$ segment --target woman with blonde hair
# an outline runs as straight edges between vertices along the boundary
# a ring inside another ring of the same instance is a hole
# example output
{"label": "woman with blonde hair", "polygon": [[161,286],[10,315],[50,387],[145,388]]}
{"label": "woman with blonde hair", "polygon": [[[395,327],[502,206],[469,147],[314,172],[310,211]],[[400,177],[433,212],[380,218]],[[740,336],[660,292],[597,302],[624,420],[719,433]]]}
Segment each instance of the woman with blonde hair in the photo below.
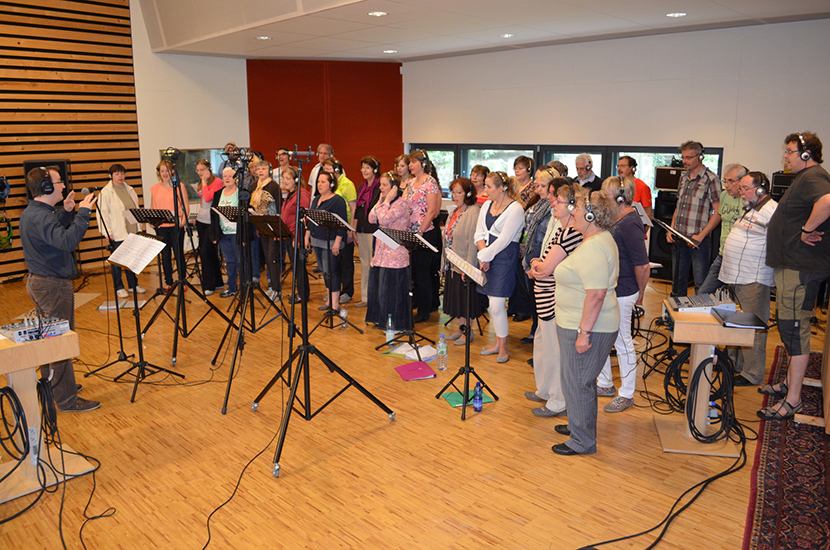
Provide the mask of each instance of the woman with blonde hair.
{"label": "woman with blonde hair", "polygon": [[523,208],[520,202],[515,180],[503,172],[491,172],[485,180],[485,185],[488,195],[488,201],[482,206],[478,217],[475,236],[479,266],[485,273],[487,279],[485,285],[479,288],[479,292],[488,296],[490,314],[496,337],[496,344],[489,348],[482,348],[481,355],[498,355],[497,362],[502,363],[509,361],[509,352],[507,348],[507,338],[509,331],[506,307],[507,298],[512,294],[516,283],[516,266],[518,262],[519,242],[524,226]]}
{"label": "woman with blonde hair", "polygon": [[[263,251],[269,284],[266,293],[272,299],[279,298],[281,294],[281,278],[283,263],[283,241],[268,237],[263,237],[256,231],[252,245],[252,278],[254,282],[258,282],[260,277],[260,246]],[[271,175],[272,166],[269,161],[252,162],[251,169],[256,178],[256,183],[250,199],[250,206],[257,216],[275,216],[280,214],[282,198],[279,182],[274,181]]]}

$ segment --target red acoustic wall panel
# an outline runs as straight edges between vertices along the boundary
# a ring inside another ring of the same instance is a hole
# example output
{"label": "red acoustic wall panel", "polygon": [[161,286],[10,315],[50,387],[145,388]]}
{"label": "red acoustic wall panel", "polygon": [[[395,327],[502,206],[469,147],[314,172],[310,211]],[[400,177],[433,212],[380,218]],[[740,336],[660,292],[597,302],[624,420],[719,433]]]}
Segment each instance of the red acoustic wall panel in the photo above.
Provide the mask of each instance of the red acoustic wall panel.
{"label": "red acoustic wall panel", "polygon": [[[349,177],[358,185],[362,180],[359,170],[361,157],[374,154],[381,162],[383,171],[391,169],[394,158],[403,152],[402,131],[402,78],[399,63],[374,63],[323,61],[247,60],[247,67],[250,143],[252,148],[263,152],[268,160],[275,164],[275,151],[279,147],[306,149],[310,146],[315,152],[318,143],[329,143],[334,147],[336,157],[343,163]],[[311,166],[318,162],[314,157]]]}

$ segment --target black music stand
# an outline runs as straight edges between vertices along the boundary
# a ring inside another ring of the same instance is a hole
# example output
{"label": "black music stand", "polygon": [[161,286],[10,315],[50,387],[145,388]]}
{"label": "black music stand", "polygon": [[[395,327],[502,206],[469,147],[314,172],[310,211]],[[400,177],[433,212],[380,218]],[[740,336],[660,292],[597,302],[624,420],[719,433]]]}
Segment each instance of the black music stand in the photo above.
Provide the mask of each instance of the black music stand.
{"label": "black music stand", "polygon": [[[337,229],[345,229],[348,231],[354,231],[354,229],[346,223],[339,216],[335,216],[330,212],[322,210],[306,210],[306,217],[312,222],[326,230],[327,248],[329,259],[329,266],[331,266],[333,256],[331,242],[331,232]],[[339,312],[332,308],[332,290],[329,283],[327,287],[329,307],[322,318],[311,331],[312,333],[328,319],[329,323],[327,327],[331,329],[335,328],[334,317],[340,318],[336,326],[350,325],[360,333],[363,334],[362,330],[347,320],[339,317]]]}
{"label": "black music stand", "polygon": [[[137,223],[147,224],[156,229],[164,223],[175,223],[175,219],[173,215],[169,210],[153,209],[144,209],[137,208],[128,210]],[[158,277],[158,286],[155,291],[146,301],[142,309],[158,296],[164,296],[167,291],[164,286],[162,276],[162,268],[160,256],[157,257]]]}
{"label": "black music stand", "polygon": [[[290,229],[282,220],[280,215],[255,215],[251,214],[249,219],[261,236],[276,240],[278,243],[278,262],[281,266],[284,258],[284,253],[283,244],[286,239],[293,239],[294,237]],[[281,288],[284,279],[288,273],[288,267],[284,270],[280,269],[277,275],[279,278],[279,287]],[[273,281],[272,284],[277,284]]]}
{"label": "black music stand", "polygon": [[[145,361],[143,349],[143,335],[141,331],[140,312],[138,305],[137,284],[133,289],[133,314],[135,318],[139,362],[128,361],[132,366],[114,378],[115,382],[136,369],[134,385],[130,401],[134,403],[139,383],[148,376],[162,372],[185,379],[183,374],[163,368]],[[133,253],[133,249],[142,242],[135,239],[148,239],[162,243],[162,248],[152,256],[157,256],[161,249],[165,246],[159,237],[144,233],[134,236],[130,235],[118,248],[113,254],[115,260],[111,255],[110,262],[123,268],[131,271],[137,276],[151,260],[150,255],[143,259],[139,257],[130,261],[118,261],[123,256],[129,257]],[[86,377],[98,370],[85,374]]]}
{"label": "black music stand", "polygon": [[[191,334],[212,310],[219,314],[222,318],[229,322],[228,318],[213,304],[206,298],[204,294],[188,281],[182,250],[172,251],[176,254],[177,274],[178,278],[170,288],[166,290],[164,298],[157,308],[144,328],[142,334],[146,333],[161,313],[165,313],[175,324],[175,329],[173,337],[172,364],[176,366],[177,358],[178,336],[186,338]],[[178,219],[171,211],[163,209],[129,209],[130,212],[138,223],[147,223],[155,227],[159,226],[164,223],[173,223],[178,228]],[[189,289],[210,308],[196,323],[192,328],[188,331],[184,293],[185,288]],[[164,309],[167,302],[175,293],[176,297],[176,311],[174,318]],[[174,191],[174,198],[178,195]],[[156,297],[157,292],[150,299]],[[175,243],[179,242],[178,236]]]}
{"label": "black music stand", "polygon": [[[388,415],[391,421],[395,421],[395,413],[318,349],[309,343],[308,318],[308,300],[300,300],[302,330],[298,331],[294,325],[294,307],[296,303],[294,297],[298,291],[298,277],[302,277],[306,267],[307,256],[301,252],[301,243],[305,243],[305,226],[301,222],[303,212],[300,207],[300,198],[298,195],[296,210],[295,244],[294,248],[291,311],[289,322],[289,358],[250,405],[252,410],[257,411],[260,400],[287,371],[287,376],[291,379],[289,396],[282,417],[272,470],[274,477],[279,477],[281,469],[279,463],[286,436],[289,421],[293,411],[297,410],[305,420],[309,421],[349,388],[353,386]],[[346,385],[314,412],[311,408],[310,361],[311,355],[316,355],[332,373],[336,373],[347,381]],[[323,218],[327,217],[338,224],[343,225],[330,213],[317,210],[306,210],[305,214],[321,226]],[[298,410],[294,407],[301,376],[304,384],[304,397],[301,403],[302,411]],[[292,353],[293,338],[296,332],[301,332],[302,342]],[[291,373],[292,362],[297,359],[297,367],[292,378]],[[310,158],[312,153],[309,147],[309,152],[301,154]],[[302,173],[302,161],[300,161],[300,177]],[[295,145],[295,158],[298,156]],[[296,192],[300,193],[299,186]]]}
{"label": "black music stand", "polygon": [[375,351],[387,346],[391,346],[398,342],[406,341],[416,352],[417,357],[420,362],[421,359],[418,342],[423,340],[435,345],[435,341],[414,331],[414,315],[412,307],[412,303],[414,288],[414,283],[411,276],[412,272],[411,266],[412,252],[420,248],[431,248],[437,252],[429,243],[416,233],[388,228],[380,227],[378,229],[388,236],[400,246],[405,247],[408,253],[410,268],[410,277],[408,295],[409,327],[398,334],[393,339],[375,347]]}
{"label": "black music stand", "polygon": [[[471,374],[481,383],[482,391],[487,390],[496,402],[499,398],[480,376],[476,373],[470,362],[470,351],[472,328],[470,306],[476,286],[470,275],[465,275],[464,280],[467,296],[465,311],[466,322],[463,330],[465,334],[465,363],[453,377],[436,395],[437,400],[451,386],[459,392],[462,398],[462,412],[461,417],[462,421],[466,419],[466,407],[472,402],[473,397],[469,395],[469,378]],[[448,249],[446,259],[463,272],[472,273],[475,268]],[[464,376],[463,387],[463,393],[455,384],[456,379],[462,375]]]}

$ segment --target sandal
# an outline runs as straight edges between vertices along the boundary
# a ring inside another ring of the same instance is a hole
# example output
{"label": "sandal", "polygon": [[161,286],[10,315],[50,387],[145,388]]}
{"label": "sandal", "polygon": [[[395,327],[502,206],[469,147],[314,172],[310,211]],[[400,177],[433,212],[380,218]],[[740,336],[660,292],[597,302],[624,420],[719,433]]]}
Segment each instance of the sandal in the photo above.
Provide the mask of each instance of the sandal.
{"label": "sandal", "polygon": [[[780,406],[777,411],[770,407],[766,407],[756,412],[758,417],[765,420],[788,420],[793,418],[796,414],[800,412],[803,407],[803,403],[800,403],[794,406],[791,405],[785,400],[779,402]],[[782,414],[782,410],[787,412],[783,413]]]}
{"label": "sandal", "polygon": [[788,391],[788,387],[785,381],[779,384],[780,390],[775,390],[774,386],[770,384],[766,384],[758,389],[757,391],[762,394],[767,395],[771,395],[777,398],[781,398],[786,397]]}

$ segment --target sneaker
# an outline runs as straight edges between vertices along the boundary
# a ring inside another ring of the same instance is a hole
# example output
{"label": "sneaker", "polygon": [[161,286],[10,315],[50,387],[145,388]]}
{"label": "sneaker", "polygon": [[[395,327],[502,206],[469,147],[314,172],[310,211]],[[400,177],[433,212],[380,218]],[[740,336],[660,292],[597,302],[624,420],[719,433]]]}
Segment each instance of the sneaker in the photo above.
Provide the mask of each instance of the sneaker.
{"label": "sneaker", "polygon": [[351,296],[347,294],[343,294],[340,298],[340,303],[343,304],[347,303],[351,300]]}
{"label": "sneaker", "polygon": [[75,401],[70,405],[66,407],[58,407],[59,412],[81,412],[94,410],[100,407],[100,402],[92,400],[88,400],[80,397],[76,397]]}
{"label": "sneaker", "polygon": [[225,298],[232,297],[236,295],[236,291],[233,291],[227,290],[223,292],[220,295],[221,298]]}
{"label": "sneaker", "polygon": [[532,409],[532,413],[536,416],[545,418],[561,416],[567,416],[567,410],[557,411],[553,411],[544,406],[541,407]]}
{"label": "sneaker", "polygon": [[524,395],[525,395],[526,399],[537,402],[547,402],[547,400],[542,398],[538,396],[535,391],[526,391]]}
{"label": "sneaker", "polygon": [[[136,285],[135,289],[137,294],[143,294],[147,292],[146,289],[145,289],[139,285]],[[131,293],[133,289],[131,287],[130,291]]]}
{"label": "sneaker", "polygon": [[128,291],[122,288],[117,291],[117,297],[122,298],[127,298],[130,296],[129,295]]}
{"label": "sneaker", "polygon": [[613,386],[609,387],[605,387],[597,386],[597,397],[614,397],[616,394],[616,388]]}
{"label": "sneaker", "polygon": [[208,296],[214,294],[214,290],[205,290],[204,293],[205,296]]}
{"label": "sneaker", "polygon": [[624,410],[633,406],[633,399],[625,398],[617,396],[602,409],[606,412],[613,413],[620,412]]}

